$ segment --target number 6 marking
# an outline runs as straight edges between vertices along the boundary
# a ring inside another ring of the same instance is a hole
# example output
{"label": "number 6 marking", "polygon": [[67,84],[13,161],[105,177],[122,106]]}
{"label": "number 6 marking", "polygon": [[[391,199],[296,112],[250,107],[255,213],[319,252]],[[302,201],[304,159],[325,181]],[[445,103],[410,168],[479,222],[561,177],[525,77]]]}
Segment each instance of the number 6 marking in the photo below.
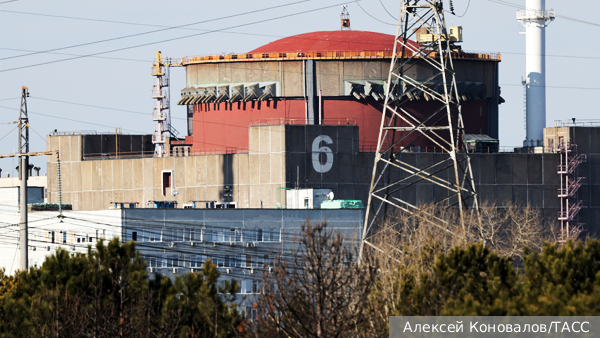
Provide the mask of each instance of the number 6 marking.
{"label": "number 6 marking", "polygon": [[[333,155],[332,151],[329,147],[325,146],[320,146],[322,141],[329,145],[333,144],[331,137],[325,135],[321,135],[316,137],[312,144],[312,159],[313,167],[317,173],[325,173],[331,170],[333,163]],[[323,165],[320,160],[320,154],[325,152],[326,156],[326,161]]]}

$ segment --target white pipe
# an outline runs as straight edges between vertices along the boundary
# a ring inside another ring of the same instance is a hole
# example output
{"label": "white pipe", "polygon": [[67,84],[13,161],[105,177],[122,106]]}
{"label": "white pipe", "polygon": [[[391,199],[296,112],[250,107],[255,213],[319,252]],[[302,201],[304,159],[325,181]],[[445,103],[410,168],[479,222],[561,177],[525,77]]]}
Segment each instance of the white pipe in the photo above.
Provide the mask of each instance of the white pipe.
{"label": "white pipe", "polygon": [[553,11],[545,11],[545,0],[526,0],[526,9],[517,13],[517,19],[525,26],[526,42],[526,77],[525,81],[526,91],[526,139],[523,146],[540,146],[543,139],[543,130],[546,125],[546,102],[545,59],[545,27],[549,21],[553,21],[555,16]]}
{"label": "white pipe", "polygon": [[[532,147],[538,145],[537,141],[543,139],[543,129],[546,125],[546,109],[545,54],[545,20],[540,19],[535,22],[531,22],[526,28],[526,51],[527,97],[527,139]],[[526,0],[526,6],[528,10],[540,11],[544,10],[545,0]]]}
{"label": "white pipe", "polygon": [[302,60],[302,80],[303,94],[305,106],[305,124],[308,125],[308,104],[306,94],[306,60]]}

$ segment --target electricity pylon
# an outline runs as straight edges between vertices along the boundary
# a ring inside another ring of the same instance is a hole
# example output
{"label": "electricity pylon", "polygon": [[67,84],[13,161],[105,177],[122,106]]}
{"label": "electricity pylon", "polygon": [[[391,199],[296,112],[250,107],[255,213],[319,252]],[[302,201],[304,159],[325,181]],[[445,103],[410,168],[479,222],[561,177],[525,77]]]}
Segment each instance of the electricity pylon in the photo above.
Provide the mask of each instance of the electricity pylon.
{"label": "electricity pylon", "polygon": [[[398,23],[389,75],[385,88],[386,93],[363,231],[361,250],[366,245],[374,246],[369,240],[376,231],[375,225],[384,220],[391,212],[400,210],[411,213],[420,208],[416,202],[410,200],[409,188],[414,189],[417,184],[424,183],[436,186],[433,203],[444,208],[458,207],[461,222],[464,228],[464,212],[467,207],[478,209],[477,197],[469,157],[463,145],[464,125],[452,58],[458,52],[453,43],[458,38],[447,31],[442,0],[403,0]],[[421,150],[413,145],[418,140],[434,144],[438,152],[431,155],[432,161],[425,165],[410,163],[406,158],[408,152]],[[416,99],[428,101],[424,109],[411,107],[410,102]],[[444,225],[444,220],[431,215],[433,219]]]}

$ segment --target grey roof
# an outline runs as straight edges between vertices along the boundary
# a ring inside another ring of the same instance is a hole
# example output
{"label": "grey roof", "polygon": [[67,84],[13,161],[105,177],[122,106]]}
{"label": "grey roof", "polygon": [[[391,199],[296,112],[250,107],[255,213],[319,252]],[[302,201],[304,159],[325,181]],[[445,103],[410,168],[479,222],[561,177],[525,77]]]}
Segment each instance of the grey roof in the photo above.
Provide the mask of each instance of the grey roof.
{"label": "grey roof", "polygon": [[485,142],[498,143],[498,140],[491,137],[485,134],[465,134],[464,137],[464,141],[467,142]]}

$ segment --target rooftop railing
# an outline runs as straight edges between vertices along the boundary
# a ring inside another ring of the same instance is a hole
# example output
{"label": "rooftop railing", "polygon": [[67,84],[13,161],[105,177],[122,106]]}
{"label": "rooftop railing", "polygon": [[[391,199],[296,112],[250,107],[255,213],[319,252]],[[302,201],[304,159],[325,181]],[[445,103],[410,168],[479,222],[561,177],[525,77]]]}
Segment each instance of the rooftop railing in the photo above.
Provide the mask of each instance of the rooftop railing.
{"label": "rooftop railing", "polygon": [[[394,55],[392,50],[376,51],[371,51],[367,50],[361,51],[343,51],[323,51],[301,52],[258,53],[234,54],[208,55],[198,56],[189,56],[178,59],[173,59],[172,66],[184,66],[188,64],[214,62],[240,61],[273,59],[274,60],[301,59],[357,59],[390,58]],[[498,53],[482,53],[464,52],[452,52],[453,59],[465,59],[482,60],[501,61],[501,55]],[[397,55],[401,57],[437,57],[438,52],[432,51],[414,53],[411,51],[404,51],[404,53],[397,51]]]}

